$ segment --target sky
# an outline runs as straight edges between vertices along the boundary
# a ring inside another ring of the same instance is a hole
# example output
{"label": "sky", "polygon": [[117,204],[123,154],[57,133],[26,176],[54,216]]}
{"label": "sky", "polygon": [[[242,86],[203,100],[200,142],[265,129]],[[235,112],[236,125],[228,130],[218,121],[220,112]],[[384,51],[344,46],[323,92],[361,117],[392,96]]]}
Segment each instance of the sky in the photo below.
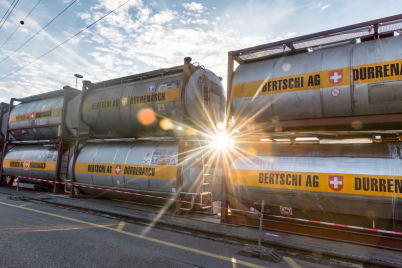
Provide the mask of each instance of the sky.
{"label": "sky", "polygon": [[[75,87],[76,80],[73,74],[82,74],[85,80],[96,82],[183,64],[183,58],[187,56],[224,78],[223,84],[226,88],[227,60],[227,52],[239,49],[340,27],[394,15],[402,13],[402,0],[346,0],[332,1],[274,0],[184,1],[156,1],[132,0],[88,29],[25,68],[11,75],[8,75],[54,48],[120,5],[128,0],[41,0],[37,6],[9,40],[4,44],[6,40],[33,8],[40,0],[20,0],[0,30],[0,102],[8,102],[11,97],[17,98],[61,89],[67,85]],[[8,58],[2,61],[17,49],[71,4],[73,4],[42,31]],[[9,0],[0,0],[0,16],[2,17],[13,1]],[[78,89],[82,85],[79,80]]]}

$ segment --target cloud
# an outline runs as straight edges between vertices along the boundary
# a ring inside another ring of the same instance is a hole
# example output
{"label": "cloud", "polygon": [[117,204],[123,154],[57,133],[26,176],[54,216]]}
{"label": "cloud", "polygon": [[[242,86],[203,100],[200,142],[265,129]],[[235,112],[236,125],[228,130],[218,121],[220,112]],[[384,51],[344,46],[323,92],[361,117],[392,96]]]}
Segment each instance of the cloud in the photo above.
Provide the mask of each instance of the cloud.
{"label": "cloud", "polygon": [[149,23],[163,24],[172,20],[176,17],[178,13],[175,11],[169,10],[165,10],[167,11],[163,11],[158,14],[155,15],[149,19]]}
{"label": "cloud", "polygon": [[329,7],[331,4],[329,4],[324,6],[320,9],[323,10]]}
{"label": "cloud", "polygon": [[[190,56],[225,79],[227,59],[227,52],[236,48],[254,46],[268,41],[265,35],[248,34],[240,35],[237,31],[224,28],[218,28],[214,19],[206,15],[206,7],[197,3],[183,4],[185,11],[181,17],[177,11],[168,9],[160,11],[153,9],[139,1],[133,1],[137,3],[117,13],[113,13],[79,36],[18,73],[0,82],[0,95],[7,96],[27,96],[60,89],[65,85],[75,86],[74,73],[80,73],[88,80],[95,82],[133,74],[182,64],[184,57]],[[76,21],[72,25],[78,25],[78,29],[67,25],[59,25],[57,32],[44,32],[35,38],[36,43],[31,44],[36,48],[23,52],[14,54],[7,64],[7,70],[3,69],[4,75],[8,74],[11,70],[15,70],[36,58],[39,50],[44,50],[39,55],[44,53],[74,34],[82,27],[97,20],[113,7],[114,10],[122,1],[108,1],[98,1],[96,5],[88,6],[73,14]],[[33,19],[26,29],[31,32],[40,26]],[[12,51],[2,48],[0,53],[6,55]],[[224,11],[217,19],[224,16]],[[222,24],[227,23],[221,20]]]}
{"label": "cloud", "polygon": [[202,5],[202,4],[194,2],[190,3],[182,3],[182,5],[185,9],[199,12],[200,13],[201,13],[205,10],[203,9],[208,9]]}
{"label": "cloud", "polygon": [[139,20],[139,21],[143,23],[144,22],[148,20],[149,16],[152,12],[152,10],[150,8],[146,7],[144,8],[140,8],[138,11],[136,16]]}
{"label": "cloud", "polygon": [[206,24],[204,25],[208,24],[208,20],[204,19],[198,19],[196,20],[192,20],[191,23],[196,24]]}
{"label": "cloud", "polygon": [[290,33],[289,33],[285,35],[285,39],[293,38],[295,36],[296,32],[292,32]]}
{"label": "cloud", "polygon": [[183,14],[196,17],[197,18],[201,17],[201,14],[194,13],[190,12],[183,11]]}
{"label": "cloud", "polygon": [[271,38],[271,42],[274,42],[283,40],[293,38],[296,34],[296,32],[290,32],[292,33],[288,33],[284,36],[286,37],[277,36],[276,38],[272,39]]}
{"label": "cloud", "polygon": [[143,6],[142,0],[132,0],[128,2],[126,1],[128,0],[98,0],[98,2],[99,4],[91,8],[94,9],[99,9],[104,8],[109,11],[113,10],[124,3],[127,2],[119,11],[121,12],[123,10],[127,10],[132,7],[134,7],[138,8]]}
{"label": "cloud", "polygon": [[82,18],[80,19],[85,20],[90,19],[91,15],[87,12],[78,12],[76,13],[77,17]]}

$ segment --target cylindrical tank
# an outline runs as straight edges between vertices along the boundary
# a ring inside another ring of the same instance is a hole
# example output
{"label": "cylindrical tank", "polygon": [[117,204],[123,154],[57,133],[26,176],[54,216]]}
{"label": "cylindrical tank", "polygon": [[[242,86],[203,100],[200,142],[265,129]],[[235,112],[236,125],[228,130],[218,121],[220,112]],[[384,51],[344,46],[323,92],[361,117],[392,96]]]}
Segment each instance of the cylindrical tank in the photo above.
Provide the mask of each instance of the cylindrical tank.
{"label": "cylindrical tank", "polygon": [[402,113],[402,35],[383,39],[375,40],[320,49],[305,53],[239,65],[236,70],[233,79],[231,109],[231,114],[237,122],[261,122],[315,118],[396,113]]}
{"label": "cylindrical tank", "polygon": [[45,178],[54,179],[56,170],[57,152],[56,148],[53,146],[31,145],[19,145],[9,149],[4,158],[3,169],[3,173],[9,174],[13,174],[14,176],[41,177]]}
{"label": "cylindrical tank", "polygon": [[[185,94],[181,94],[184,87],[182,73],[143,80],[130,83],[91,89],[87,92],[82,108],[82,119],[91,129],[96,134],[111,134],[117,137],[180,136],[188,130],[181,125],[188,125],[206,131],[216,128],[217,123],[224,121],[225,111],[225,95],[220,79],[210,70],[199,69],[192,73],[185,88]],[[181,112],[184,107],[184,114]]]}
{"label": "cylindrical tank", "polygon": [[[61,124],[64,99],[64,89],[62,90],[36,95],[17,100],[22,102],[13,108],[9,120],[9,128],[12,128],[10,137],[19,140],[42,140],[57,139],[60,134],[60,128]],[[79,103],[79,98],[74,98],[81,92],[70,87],[67,102],[67,114],[77,117],[75,112]],[[69,135],[73,135],[72,126],[66,126],[66,133]]]}
{"label": "cylindrical tank", "polygon": [[[221,176],[221,170],[216,168],[214,163],[211,176],[205,177],[206,170],[210,171],[209,167],[206,167],[207,162],[206,155],[209,148],[205,148],[205,142],[194,137],[182,145],[186,156],[182,161],[182,165],[178,166],[179,158],[179,141],[148,141],[97,143],[88,143],[80,149],[74,169],[76,182],[83,185],[119,189],[126,191],[141,192],[151,192],[155,194],[166,195],[171,195],[176,193],[177,189],[176,183],[177,183],[178,168],[180,167],[182,189],[181,192],[191,193],[212,192],[212,187],[216,186],[212,180]],[[79,186],[80,191],[87,194],[97,194],[96,190]],[[130,195],[115,193],[122,198],[130,198]],[[71,163],[69,169],[70,177],[73,171]],[[204,183],[211,183],[211,187],[205,187]],[[213,198],[218,198],[215,192]],[[180,158],[185,156],[181,153]]]}
{"label": "cylindrical tank", "polygon": [[230,191],[239,201],[248,206],[257,207],[264,199],[272,214],[284,215],[291,212],[298,217],[314,218],[315,212],[344,214],[364,217],[401,220],[402,206],[402,143],[397,142],[386,144],[354,145],[286,145],[256,144],[240,145],[244,150],[241,157],[239,157],[231,163],[229,184]]}
{"label": "cylindrical tank", "polygon": [[11,128],[35,126],[48,125],[54,125],[47,127],[29,128],[22,130],[17,129],[12,132],[16,137],[21,137],[21,139],[49,139],[57,137],[58,130],[58,126],[61,122],[61,118],[63,102],[64,97],[53,98],[18,104],[11,112],[9,127]]}

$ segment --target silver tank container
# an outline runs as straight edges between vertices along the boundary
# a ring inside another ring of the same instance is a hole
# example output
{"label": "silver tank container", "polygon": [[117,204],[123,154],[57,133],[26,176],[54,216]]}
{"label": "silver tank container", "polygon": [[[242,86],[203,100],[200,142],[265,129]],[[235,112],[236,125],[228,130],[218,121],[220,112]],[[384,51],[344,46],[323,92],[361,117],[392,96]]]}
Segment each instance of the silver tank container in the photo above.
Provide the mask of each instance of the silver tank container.
{"label": "silver tank container", "polygon": [[[67,112],[66,117],[77,117],[76,113],[79,103],[79,99],[77,96],[81,92],[73,88],[69,88],[69,93],[65,102],[64,97],[64,93],[65,89],[36,95],[16,100],[21,102],[12,109],[9,121],[9,128],[14,128],[10,132],[10,138],[18,140],[46,140],[59,138],[63,107],[64,103],[67,103]],[[66,124],[66,135],[75,135],[75,126]],[[66,120],[70,122],[76,118],[67,118]]]}
{"label": "silver tank container", "polygon": [[[106,134],[110,133],[115,137],[134,137],[165,136],[182,136],[187,129],[181,125],[188,125],[206,131],[215,128],[218,122],[224,121],[225,111],[225,94],[220,80],[212,71],[199,69],[195,71],[189,79],[183,95],[183,77],[182,73],[175,75],[166,76],[103,88],[90,90],[86,95],[82,108],[82,120],[96,134]],[[155,119],[151,124],[144,124],[139,117],[142,109],[150,109]],[[205,74],[208,78],[208,84],[203,81]],[[161,124],[162,119],[167,119],[166,125]],[[182,111],[184,108],[184,116]]]}
{"label": "silver tank container", "polygon": [[[237,122],[262,122],[284,120],[331,117],[395,113],[402,113],[402,35],[388,38],[315,50],[311,52],[244,64],[238,66],[233,77],[231,114]],[[286,89],[284,84],[286,79]]]}
{"label": "silver tank container", "polygon": [[17,145],[9,150],[6,154],[4,158],[3,169],[3,173],[9,174],[13,174],[15,176],[27,176],[48,178],[51,179],[55,177],[57,154],[58,154],[56,148],[52,146],[32,145]]}
{"label": "silver tank container", "polygon": [[242,203],[254,207],[264,199],[272,214],[284,215],[280,209],[284,207],[293,209],[293,214],[297,217],[310,217],[315,213],[334,213],[366,217],[399,220],[402,212],[402,143],[397,142],[386,144],[352,145],[279,145],[264,144],[239,146],[245,151],[244,156],[232,155],[236,159],[231,163],[229,179],[229,188],[232,194]]}
{"label": "silver tank container", "polygon": [[[107,188],[119,189],[125,191],[152,193],[163,195],[175,195],[177,188],[178,161],[179,145],[179,141],[142,141],[131,142],[88,143],[80,149],[76,162],[74,170],[76,183],[89,186],[95,186]],[[205,161],[205,145],[194,136],[194,142],[190,141],[186,142],[183,149],[187,154],[181,166],[181,174],[182,192],[191,193],[199,193],[204,192],[208,189],[203,188],[203,175],[206,168],[202,165]],[[221,181],[221,170],[214,166],[211,172],[212,181],[207,181],[212,184],[208,191],[218,190],[218,185],[213,180]],[[79,187],[80,191],[87,194],[95,194],[95,190],[82,187]],[[219,194],[214,191],[213,198],[219,200]],[[116,193],[121,198],[125,198],[129,195]],[[70,177],[73,171],[71,163],[69,169]]]}

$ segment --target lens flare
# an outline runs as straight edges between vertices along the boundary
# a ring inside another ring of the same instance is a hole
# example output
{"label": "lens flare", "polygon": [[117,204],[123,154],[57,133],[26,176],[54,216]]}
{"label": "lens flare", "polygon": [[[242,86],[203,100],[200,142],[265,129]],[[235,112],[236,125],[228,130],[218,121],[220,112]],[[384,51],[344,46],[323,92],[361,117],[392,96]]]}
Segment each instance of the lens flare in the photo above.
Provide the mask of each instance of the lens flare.
{"label": "lens flare", "polygon": [[148,125],[152,123],[156,120],[156,116],[154,111],[148,108],[143,108],[145,109],[142,109],[138,112],[137,117],[141,124],[146,125]]}
{"label": "lens flare", "polygon": [[358,130],[360,130],[362,128],[363,124],[361,121],[355,120],[357,121],[352,122],[352,124],[351,124],[353,129]]}
{"label": "lens flare", "polygon": [[288,63],[286,63],[282,65],[282,70],[286,72],[287,72],[291,69],[291,65]]}
{"label": "lens flare", "polygon": [[220,135],[215,138],[214,145],[220,148],[224,148],[228,146],[229,144],[229,139],[224,135]]}
{"label": "lens flare", "polygon": [[174,125],[171,120],[164,118],[166,119],[163,119],[160,123],[161,128],[164,130],[169,130],[174,128]]}

